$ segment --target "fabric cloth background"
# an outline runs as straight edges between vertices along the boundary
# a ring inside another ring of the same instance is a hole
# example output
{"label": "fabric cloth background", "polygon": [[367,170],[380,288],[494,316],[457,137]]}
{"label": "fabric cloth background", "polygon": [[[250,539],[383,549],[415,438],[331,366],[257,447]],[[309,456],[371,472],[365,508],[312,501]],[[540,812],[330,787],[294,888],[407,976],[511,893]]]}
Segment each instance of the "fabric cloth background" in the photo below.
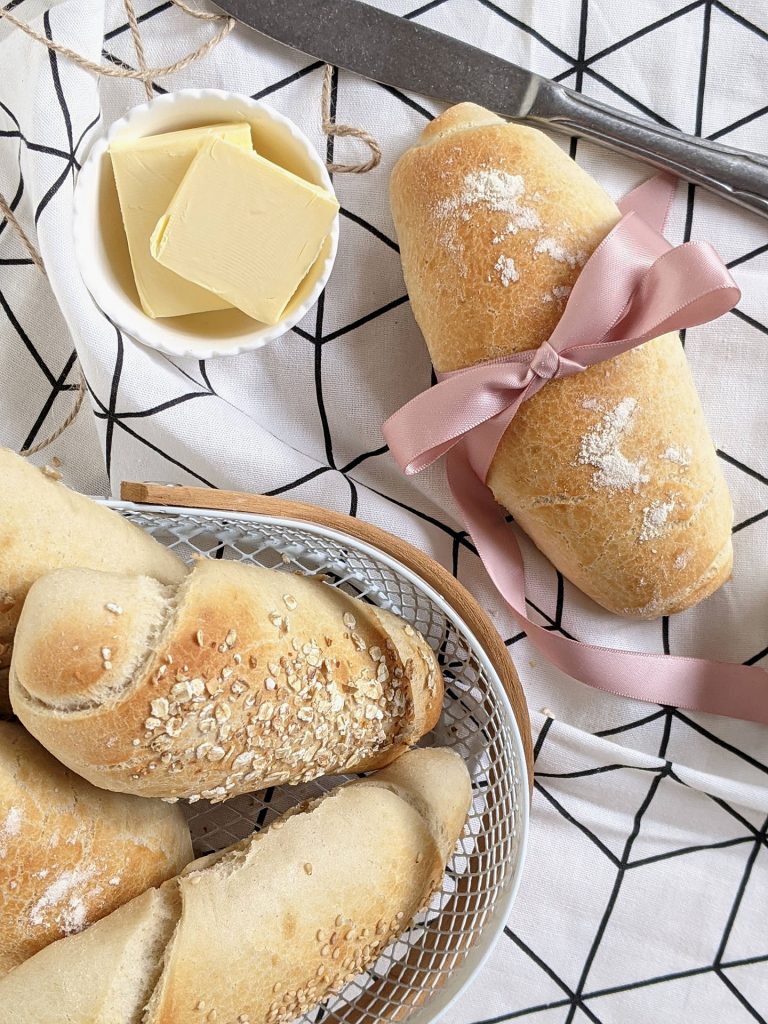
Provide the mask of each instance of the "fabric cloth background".
{"label": "fabric cloth background", "polygon": [[[387,199],[388,174],[394,161],[441,105],[341,73],[335,76],[335,116],[373,132],[384,147],[383,165],[367,176],[334,175],[342,210],[339,259],[324,298],[294,331],[259,352],[205,363],[173,361],[122,336],[92,303],[74,267],[71,232],[73,182],[90,144],[111,121],[145,98],[140,83],[94,78],[0,22],[0,188],[42,251],[50,281],[39,274],[8,225],[0,221],[0,442],[17,450],[50,432],[70,410],[79,358],[91,393],[73,427],[35,462],[59,456],[66,483],[92,494],[117,493],[122,479],[168,481],[260,491],[316,503],[381,524],[436,556],[479,597],[506,640],[528,694],[536,740],[537,776],[526,877],[505,933],[475,981],[445,1017],[453,1024],[529,1019],[537,1024],[568,1022],[746,1022],[768,1020],[768,730],[753,725],[646,705],[598,693],[563,676],[542,661],[495,596],[462,528],[439,465],[414,480],[404,480],[384,448],[379,426],[388,415],[430,382],[430,362],[407,303]],[[765,70],[768,60],[768,10],[762,0],[634,0],[435,0],[416,9],[416,0],[379,0],[390,10],[419,20],[658,123],[765,154],[768,142]],[[734,579],[700,607],[669,620],[639,624],[609,616],[581,596],[526,544],[531,606],[552,629],[609,644],[763,664],[768,660],[768,338],[768,222],[681,183],[667,236],[712,240],[744,292],[738,310],[683,339],[736,506]],[[222,87],[263,99],[293,119],[324,152],[319,103],[322,67],[310,59],[241,28],[198,64],[154,85],[155,93],[191,86]],[[6,8],[92,59],[135,66],[135,56],[120,0],[13,0]],[[149,64],[165,64],[194,48],[214,30],[164,2],[138,2]],[[649,174],[646,168],[585,143],[554,136],[616,198]],[[357,162],[360,144],[346,140],[327,143],[328,157]]]}

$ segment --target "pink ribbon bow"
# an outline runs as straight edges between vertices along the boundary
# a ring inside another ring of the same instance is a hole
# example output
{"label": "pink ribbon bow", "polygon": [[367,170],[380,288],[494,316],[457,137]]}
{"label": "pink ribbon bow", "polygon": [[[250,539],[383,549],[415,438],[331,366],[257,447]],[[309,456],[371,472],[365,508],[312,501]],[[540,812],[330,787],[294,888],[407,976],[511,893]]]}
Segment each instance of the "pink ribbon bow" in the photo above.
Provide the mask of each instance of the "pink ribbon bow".
{"label": "pink ribbon bow", "polygon": [[495,585],[535,645],[564,672],[596,688],[638,699],[768,723],[768,675],[760,668],[692,658],[622,651],[574,641],[533,623],[526,614],[524,570],[520,549],[485,481],[498,444],[520,406],[549,381],[574,374],[668,332],[701,324],[724,314],[739,301],[740,292],[712,247],[699,241],[674,247],[661,235],[674,189],[674,179],[659,175],[638,187],[619,203],[623,217],[590,257],[577,279],[560,320],[549,339],[537,348],[440,376],[439,383],[404,406],[383,425],[383,433],[395,459],[407,475],[419,472],[446,453],[449,484],[483,563]]}

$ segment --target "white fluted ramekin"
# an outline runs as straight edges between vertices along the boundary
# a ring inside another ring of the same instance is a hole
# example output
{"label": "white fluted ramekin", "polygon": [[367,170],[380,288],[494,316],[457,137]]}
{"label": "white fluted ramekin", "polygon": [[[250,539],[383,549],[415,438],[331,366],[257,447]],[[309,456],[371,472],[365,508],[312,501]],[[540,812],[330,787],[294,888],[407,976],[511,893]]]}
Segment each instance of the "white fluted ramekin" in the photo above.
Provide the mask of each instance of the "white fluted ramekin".
{"label": "white fluted ramekin", "polygon": [[135,138],[210,124],[247,121],[251,126],[254,146],[261,154],[311,182],[334,192],[325,166],[305,135],[292,122],[266,105],[242,95],[213,89],[201,90],[189,89],[170,93],[131,109],[126,116],[119,120],[92,147],[79,175],[75,186],[73,222],[75,253],[80,273],[94,301],[115,324],[139,342],[173,356],[203,359],[254,350],[289,331],[316,303],[331,274],[338,244],[338,215],[316,261],[288,305],[284,317],[275,325],[262,325],[238,310],[229,309],[154,320],[143,312],[136,292],[108,149],[110,142],[119,137]]}

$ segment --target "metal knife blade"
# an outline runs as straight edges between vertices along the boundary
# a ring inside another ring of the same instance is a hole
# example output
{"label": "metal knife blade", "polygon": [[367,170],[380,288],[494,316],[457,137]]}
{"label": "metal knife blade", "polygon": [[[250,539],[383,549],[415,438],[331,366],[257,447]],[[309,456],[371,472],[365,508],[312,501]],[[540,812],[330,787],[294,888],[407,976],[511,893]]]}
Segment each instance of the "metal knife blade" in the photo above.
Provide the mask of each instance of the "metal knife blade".
{"label": "metal knife blade", "polygon": [[553,86],[548,80],[477,48],[420,24],[354,0],[216,0],[218,6],[238,20],[271,38],[317,58],[383,84],[456,103],[470,100],[511,118],[531,116],[537,97]]}
{"label": "metal knife blade", "polygon": [[477,48],[411,20],[399,17],[357,0],[216,0],[218,6],[240,21],[271,38],[322,60],[383,84],[452,102],[473,101],[509,118],[531,120],[549,128],[588,138],[603,146],[679,176],[763,216],[768,216],[768,159],[682,133],[614,109]]}

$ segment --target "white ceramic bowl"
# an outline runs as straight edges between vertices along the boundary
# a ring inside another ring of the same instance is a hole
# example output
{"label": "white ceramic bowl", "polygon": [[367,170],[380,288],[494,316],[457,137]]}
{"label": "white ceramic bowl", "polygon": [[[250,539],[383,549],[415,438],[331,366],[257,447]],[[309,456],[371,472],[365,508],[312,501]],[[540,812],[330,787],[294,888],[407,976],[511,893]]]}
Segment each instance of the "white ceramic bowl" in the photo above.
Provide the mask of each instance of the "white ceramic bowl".
{"label": "white ceramic bowl", "polygon": [[108,149],[114,138],[137,138],[201,125],[245,121],[251,125],[254,146],[263,156],[309,181],[334,191],[325,166],[304,134],[291,121],[269,107],[242,95],[218,90],[187,90],[164,95],[134,108],[111,126],[107,134],[94,144],[78,176],[74,197],[73,229],[76,258],[81,275],[95,302],[122,330],[144,344],[174,356],[204,359],[257,349],[291,329],[317,301],[331,273],[338,243],[338,215],[317,259],[288,304],[283,318],[275,325],[262,325],[235,308],[168,318],[151,319],[142,311],[134,281]]}

